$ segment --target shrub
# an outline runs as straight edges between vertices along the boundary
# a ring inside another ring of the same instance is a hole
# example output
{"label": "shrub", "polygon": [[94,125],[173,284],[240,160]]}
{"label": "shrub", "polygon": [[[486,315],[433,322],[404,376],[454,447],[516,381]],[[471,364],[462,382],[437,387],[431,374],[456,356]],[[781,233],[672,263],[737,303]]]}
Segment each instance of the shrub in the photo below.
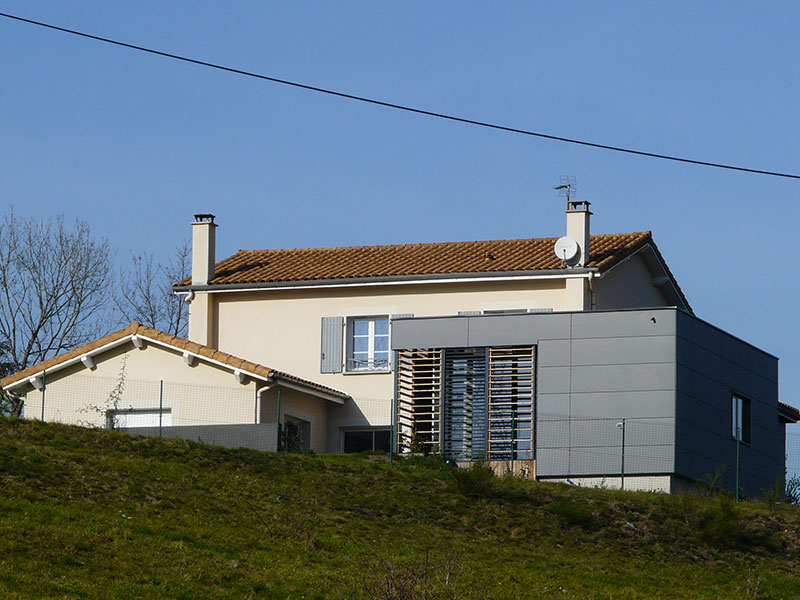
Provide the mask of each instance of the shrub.
{"label": "shrub", "polygon": [[456,468],[452,470],[452,479],[455,485],[456,490],[466,496],[475,497],[491,497],[496,490],[498,481],[492,468],[485,463],[476,461],[471,464],[469,468]]}
{"label": "shrub", "polygon": [[578,501],[573,500],[563,499],[552,504],[550,510],[560,518],[565,524],[573,526],[579,526],[583,528],[591,528],[594,523],[594,518],[592,512],[588,506]]}
{"label": "shrub", "polygon": [[740,518],[734,498],[728,494],[718,494],[714,502],[708,504],[707,508],[702,511],[700,521],[700,531],[702,539],[708,543],[715,545],[732,545],[739,540],[741,532]]}

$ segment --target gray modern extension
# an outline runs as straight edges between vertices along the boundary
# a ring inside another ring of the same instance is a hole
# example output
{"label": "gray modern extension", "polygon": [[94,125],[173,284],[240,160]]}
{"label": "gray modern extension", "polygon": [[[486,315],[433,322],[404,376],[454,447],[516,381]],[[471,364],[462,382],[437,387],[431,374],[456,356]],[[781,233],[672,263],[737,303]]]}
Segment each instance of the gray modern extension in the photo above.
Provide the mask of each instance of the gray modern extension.
{"label": "gray modern extension", "polygon": [[608,311],[486,315],[397,319],[392,322],[392,344],[397,365],[394,426],[397,451],[436,450],[457,461],[485,459],[518,472],[521,464],[539,479],[568,480],[573,483],[672,492],[704,480],[749,495],[771,490],[784,475],[784,427],[800,417],[796,409],[778,402],[778,359],[676,307]]}

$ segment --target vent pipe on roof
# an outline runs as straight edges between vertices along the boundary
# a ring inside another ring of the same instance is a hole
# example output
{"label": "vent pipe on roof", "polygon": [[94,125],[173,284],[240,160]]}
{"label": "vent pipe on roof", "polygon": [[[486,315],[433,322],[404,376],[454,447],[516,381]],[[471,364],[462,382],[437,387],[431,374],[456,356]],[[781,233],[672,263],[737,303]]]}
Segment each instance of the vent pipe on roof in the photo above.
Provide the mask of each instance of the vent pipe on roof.
{"label": "vent pipe on roof", "polygon": [[581,267],[585,267],[589,260],[590,250],[589,246],[590,238],[590,217],[592,214],[589,209],[590,203],[587,201],[568,200],[566,213],[567,215],[567,231],[566,235],[576,241],[579,246],[579,257],[575,266]]}
{"label": "vent pipe on roof", "polygon": [[214,278],[215,254],[215,230],[217,226],[214,222],[215,216],[211,214],[195,214],[192,226],[192,285],[205,285]]}

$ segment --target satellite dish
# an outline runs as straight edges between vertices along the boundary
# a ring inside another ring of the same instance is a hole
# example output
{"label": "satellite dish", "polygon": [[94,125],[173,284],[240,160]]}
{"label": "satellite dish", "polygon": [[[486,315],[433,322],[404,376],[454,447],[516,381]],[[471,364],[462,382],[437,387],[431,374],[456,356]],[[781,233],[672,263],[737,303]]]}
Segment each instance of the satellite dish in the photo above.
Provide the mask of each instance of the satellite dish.
{"label": "satellite dish", "polygon": [[563,236],[557,240],[554,247],[554,251],[557,257],[565,262],[574,264],[579,256],[580,248],[577,242],[573,239],[567,236]]}

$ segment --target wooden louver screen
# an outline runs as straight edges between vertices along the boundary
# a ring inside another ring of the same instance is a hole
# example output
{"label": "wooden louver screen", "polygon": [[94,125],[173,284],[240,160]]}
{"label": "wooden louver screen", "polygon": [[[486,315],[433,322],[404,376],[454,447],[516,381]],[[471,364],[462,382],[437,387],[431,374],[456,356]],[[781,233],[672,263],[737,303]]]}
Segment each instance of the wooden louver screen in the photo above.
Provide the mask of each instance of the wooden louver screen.
{"label": "wooden louver screen", "polygon": [[458,348],[444,350],[445,395],[443,422],[442,451],[446,457],[459,461],[466,461],[486,458],[486,348]]}
{"label": "wooden louver screen", "polygon": [[489,402],[488,453],[488,460],[524,460],[533,458],[533,444],[535,376],[535,346],[526,347],[489,348],[489,374],[488,397]]}
{"label": "wooden louver screen", "polygon": [[435,452],[440,450],[442,383],[442,350],[426,350],[405,350],[398,353],[397,380],[397,452]]}

